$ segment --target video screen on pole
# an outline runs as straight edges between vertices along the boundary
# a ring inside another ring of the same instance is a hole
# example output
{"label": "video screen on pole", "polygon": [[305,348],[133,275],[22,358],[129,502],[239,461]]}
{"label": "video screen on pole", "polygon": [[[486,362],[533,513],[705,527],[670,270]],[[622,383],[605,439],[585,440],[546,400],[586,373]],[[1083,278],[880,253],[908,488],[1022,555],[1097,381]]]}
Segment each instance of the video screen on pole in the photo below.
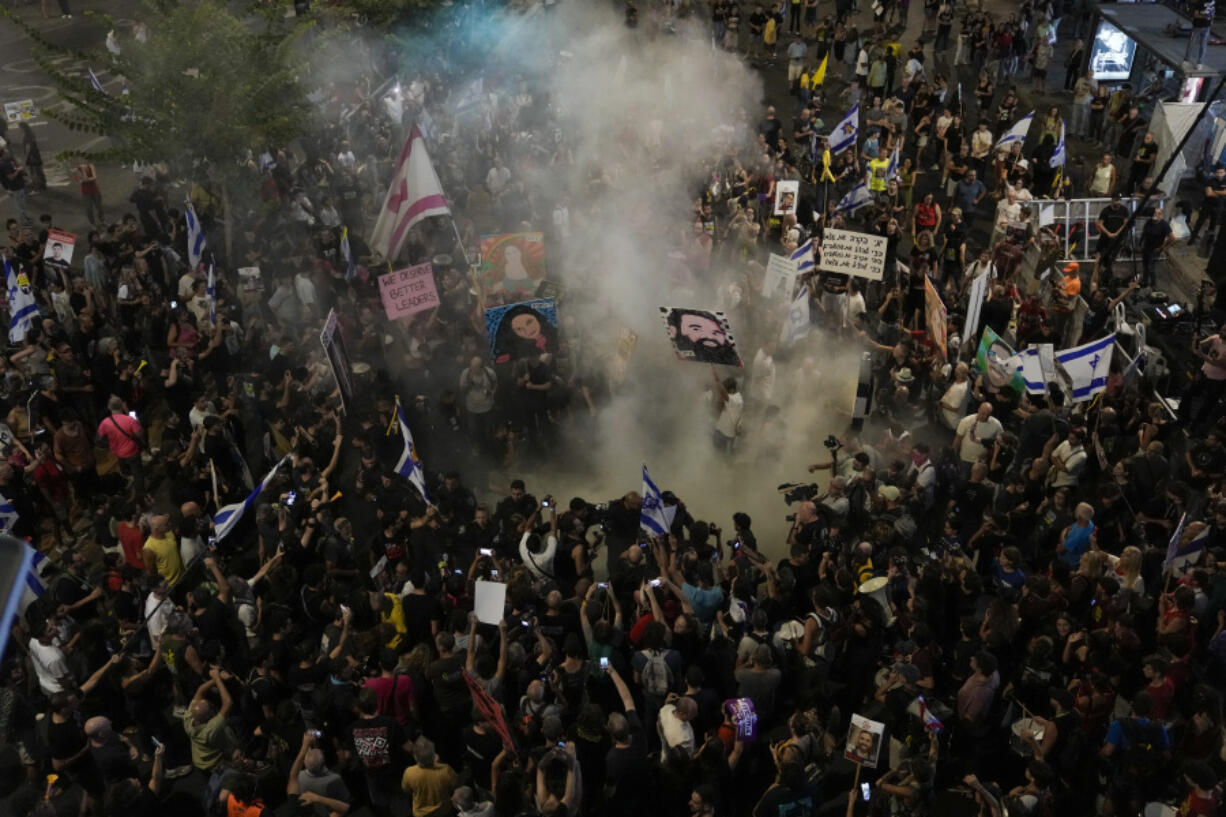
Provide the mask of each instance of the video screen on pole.
{"label": "video screen on pole", "polygon": [[1136,50],[1136,41],[1107,21],[1100,22],[1091,47],[1090,67],[1095,81],[1110,80],[1126,80],[1130,75]]}

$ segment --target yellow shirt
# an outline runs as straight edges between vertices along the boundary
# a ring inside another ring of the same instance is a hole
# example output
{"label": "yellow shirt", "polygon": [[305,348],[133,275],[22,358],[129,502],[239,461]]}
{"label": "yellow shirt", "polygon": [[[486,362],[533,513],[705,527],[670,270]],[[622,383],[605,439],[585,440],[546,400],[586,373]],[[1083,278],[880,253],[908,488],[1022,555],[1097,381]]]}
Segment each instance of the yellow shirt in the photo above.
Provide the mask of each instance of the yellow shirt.
{"label": "yellow shirt", "polygon": [[395,628],[395,636],[386,643],[388,647],[394,649],[398,648],[407,632],[407,625],[405,619],[403,606],[400,597],[389,593],[384,593],[385,603],[390,605],[390,609],[384,609],[380,611],[381,623],[390,624]]}
{"label": "yellow shirt", "polygon": [[402,775],[402,788],[412,795],[414,817],[427,817],[450,810],[450,798],[452,791],[459,781],[457,775],[449,765],[437,762],[433,767],[425,768],[415,765],[407,768]]}
{"label": "yellow shirt", "polygon": [[172,584],[180,578],[184,571],[184,567],[176,540],[173,533],[169,532],[160,537],[150,536],[145,540],[144,549],[152,551],[156,558],[156,567],[158,574]]}
{"label": "yellow shirt", "polygon": [[763,32],[763,39],[765,44],[772,45],[776,43],[777,39],[777,24],[772,16],[765,24]]}

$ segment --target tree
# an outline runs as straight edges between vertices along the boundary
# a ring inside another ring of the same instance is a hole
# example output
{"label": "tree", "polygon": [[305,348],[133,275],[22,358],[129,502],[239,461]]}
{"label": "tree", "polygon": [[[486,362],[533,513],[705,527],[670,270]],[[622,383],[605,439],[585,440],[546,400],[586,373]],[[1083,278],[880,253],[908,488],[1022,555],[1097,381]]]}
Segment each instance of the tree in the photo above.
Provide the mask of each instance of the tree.
{"label": "tree", "polygon": [[[166,162],[173,175],[204,183],[219,192],[228,256],[231,245],[232,198],[259,180],[251,159],[267,146],[288,144],[307,126],[312,111],[298,77],[303,70],[294,48],[307,25],[271,14],[241,18],[213,0],[187,4],[149,1],[144,9],[149,31],[144,43],[131,38],[122,44],[121,53],[74,54],[12,17],[36,41],[35,56],[67,104],[45,112],[73,129],[110,137],[111,147],[100,151],[67,153],[62,158],[87,158],[94,161]],[[77,56],[93,64],[110,63],[112,71],[125,79],[125,93],[116,97],[95,89],[86,78],[63,70],[61,55]]]}

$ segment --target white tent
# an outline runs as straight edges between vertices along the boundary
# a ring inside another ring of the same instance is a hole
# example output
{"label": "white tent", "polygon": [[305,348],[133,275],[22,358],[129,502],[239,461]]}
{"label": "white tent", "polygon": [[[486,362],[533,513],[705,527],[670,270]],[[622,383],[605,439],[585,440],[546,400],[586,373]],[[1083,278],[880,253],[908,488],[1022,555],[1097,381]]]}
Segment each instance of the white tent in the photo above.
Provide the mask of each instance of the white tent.
{"label": "white tent", "polygon": [[[1183,103],[1161,102],[1156,109],[1151,120],[1149,130],[1153,133],[1160,148],[1155,165],[1155,172],[1163,167],[1174,149],[1192,126],[1203,107],[1203,103]],[[1177,157],[1159,185],[1161,191],[1169,197],[1174,195],[1182,179],[1194,171],[1185,161],[1186,149],[1183,155]],[[1197,149],[1196,145],[1189,143],[1190,148]]]}

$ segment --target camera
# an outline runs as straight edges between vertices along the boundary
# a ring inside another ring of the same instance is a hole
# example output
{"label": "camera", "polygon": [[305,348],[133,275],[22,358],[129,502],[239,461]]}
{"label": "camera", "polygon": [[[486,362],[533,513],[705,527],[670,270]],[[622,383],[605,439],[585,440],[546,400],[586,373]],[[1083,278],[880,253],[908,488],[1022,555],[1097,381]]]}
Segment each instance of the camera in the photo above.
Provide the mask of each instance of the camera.
{"label": "camera", "polygon": [[831,434],[823,441],[823,445],[832,452],[836,451],[843,446],[842,445],[835,435]]}
{"label": "camera", "polygon": [[819,486],[815,483],[804,484],[796,483],[786,483],[778,485],[778,490],[783,493],[783,498],[786,504],[790,505],[799,501],[809,501],[814,499],[819,493]]}

